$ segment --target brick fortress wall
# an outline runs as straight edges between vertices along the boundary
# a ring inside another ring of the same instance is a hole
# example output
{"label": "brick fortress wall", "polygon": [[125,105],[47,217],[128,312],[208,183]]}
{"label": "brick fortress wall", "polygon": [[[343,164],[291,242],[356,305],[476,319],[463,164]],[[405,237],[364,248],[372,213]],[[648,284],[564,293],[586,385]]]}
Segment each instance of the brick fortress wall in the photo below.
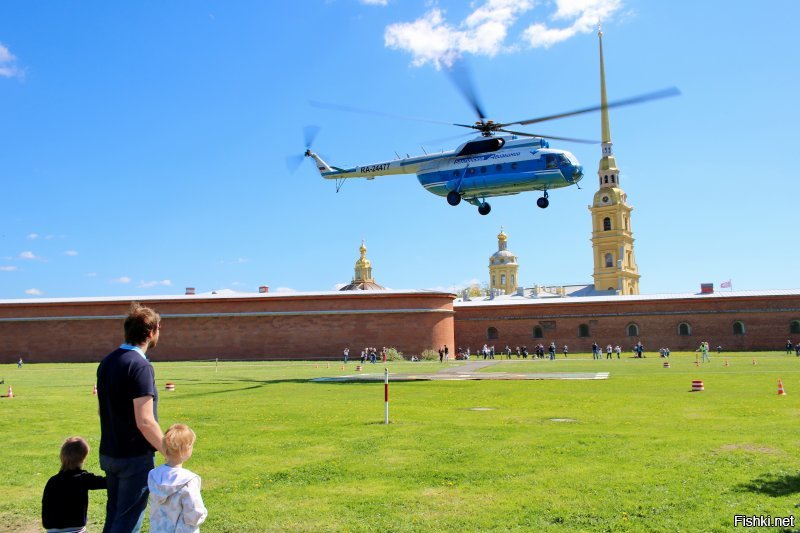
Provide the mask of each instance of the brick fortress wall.
{"label": "brick fortress wall", "polygon": [[[530,350],[534,344],[555,342],[559,353],[566,343],[572,352],[589,352],[594,341],[603,346],[618,344],[627,352],[639,341],[651,352],[667,346],[672,350],[695,350],[702,341],[708,341],[713,349],[720,344],[725,351],[780,350],[789,338],[799,342],[798,334],[790,334],[790,322],[800,320],[800,295],[735,297],[709,295],[698,298],[653,299],[617,297],[613,301],[591,302],[579,298],[545,300],[511,305],[485,304],[455,304],[456,346],[469,347],[474,352],[486,343],[499,348],[527,345]],[[683,321],[691,326],[691,335],[679,335],[678,328]],[[629,324],[639,325],[639,336],[627,336]],[[734,334],[734,324],[738,321],[744,324],[744,334]],[[489,341],[487,334],[489,327],[497,329],[498,337]],[[578,335],[581,324],[588,326],[589,335],[585,337]],[[542,327],[543,338],[534,338],[533,333],[536,326]]]}
{"label": "brick fortress wall", "polygon": [[[278,295],[273,294],[250,297],[191,296],[141,300],[142,304],[152,307],[162,315],[162,330],[158,347],[152,350],[152,358],[157,361],[211,359],[339,359],[344,348],[349,346],[353,358],[365,347],[395,347],[404,353],[417,354],[424,350],[454,344],[453,294],[437,292],[375,292],[367,293]],[[73,362],[98,361],[123,341],[123,323],[131,300],[82,299],[74,301],[20,301],[0,303],[0,363],[11,363],[21,356],[28,362]]]}

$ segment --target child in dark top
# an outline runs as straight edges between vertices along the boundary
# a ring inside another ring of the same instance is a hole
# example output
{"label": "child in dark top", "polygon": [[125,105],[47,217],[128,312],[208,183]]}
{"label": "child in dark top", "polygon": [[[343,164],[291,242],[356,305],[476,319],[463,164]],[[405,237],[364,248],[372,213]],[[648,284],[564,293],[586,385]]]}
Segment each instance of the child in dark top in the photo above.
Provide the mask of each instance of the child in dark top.
{"label": "child in dark top", "polygon": [[66,439],[61,449],[60,456],[62,466],[60,472],[49,479],[45,487],[42,500],[42,523],[47,532],[58,532],[81,533],[86,531],[88,500],[88,490],[106,489],[106,478],[88,472],[82,469],[84,463],[89,451],[88,443],[82,437],[71,437]]}

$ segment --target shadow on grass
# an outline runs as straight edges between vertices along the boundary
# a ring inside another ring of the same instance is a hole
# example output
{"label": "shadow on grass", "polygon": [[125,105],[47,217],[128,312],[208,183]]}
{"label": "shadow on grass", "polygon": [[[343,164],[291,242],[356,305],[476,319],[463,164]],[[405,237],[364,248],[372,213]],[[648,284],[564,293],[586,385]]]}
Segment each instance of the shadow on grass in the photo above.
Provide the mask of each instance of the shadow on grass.
{"label": "shadow on grass", "polygon": [[767,495],[773,497],[778,497],[785,496],[796,493],[800,493],[800,474],[785,474],[781,475],[773,474],[765,474],[749,482],[739,485],[739,490]]}

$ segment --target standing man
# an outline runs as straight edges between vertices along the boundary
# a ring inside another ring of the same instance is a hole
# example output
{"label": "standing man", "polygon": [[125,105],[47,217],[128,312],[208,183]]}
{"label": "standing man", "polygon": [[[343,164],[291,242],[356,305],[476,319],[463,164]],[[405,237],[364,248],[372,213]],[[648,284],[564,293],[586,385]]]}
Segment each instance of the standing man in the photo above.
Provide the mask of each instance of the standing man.
{"label": "standing man", "polygon": [[346,364],[348,363],[349,351],[349,347],[346,347],[343,352],[344,360],[344,364]]}
{"label": "standing man", "polygon": [[139,532],[149,494],[147,480],[149,471],[154,468],[154,451],[162,451],[163,434],[157,420],[157,405],[158,399],[153,368],[146,356],[147,350],[157,345],[160,329],[160,316],[152,309],[133,303],[124,324],[125,343],[102,359],[97,371],[97,387],[101,428],[100,465],[107,475],[107,501],[104,533]]}

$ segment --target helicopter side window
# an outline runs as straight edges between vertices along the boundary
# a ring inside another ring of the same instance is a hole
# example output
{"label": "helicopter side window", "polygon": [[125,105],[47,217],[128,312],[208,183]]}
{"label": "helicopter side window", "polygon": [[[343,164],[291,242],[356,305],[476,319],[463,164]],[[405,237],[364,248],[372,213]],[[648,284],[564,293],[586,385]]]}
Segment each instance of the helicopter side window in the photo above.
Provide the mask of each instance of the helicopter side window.
{"label": "helicopter side window", "polygon": [[498,172],[502,171],[502,164],[499,164],[495,165],[495,170]]}
{"label": "helicopter side window", "polygon": [[545,156],[546,164],[546,168],[548,169],[552,169],[557,168],[557,165],[555,156],[551,155],[547,155]]}
{"label": "helicopter side window", "polygon": [[516,169],[518,165],[517,162],[512,162],[511,164],[511,168],[514,169]]}
{"label": "helicopter side window", "polygon": [[487,168],[486,166],[482,166],[481,168],[480,166],[480,171],[482,174],[487,172]]}
{"label": "helicopter side window", "polygon": [[475,168],[473,167],[474,168],[469,168],[467,169],[467,173],[470,175],[474,175],[475,173]]}

